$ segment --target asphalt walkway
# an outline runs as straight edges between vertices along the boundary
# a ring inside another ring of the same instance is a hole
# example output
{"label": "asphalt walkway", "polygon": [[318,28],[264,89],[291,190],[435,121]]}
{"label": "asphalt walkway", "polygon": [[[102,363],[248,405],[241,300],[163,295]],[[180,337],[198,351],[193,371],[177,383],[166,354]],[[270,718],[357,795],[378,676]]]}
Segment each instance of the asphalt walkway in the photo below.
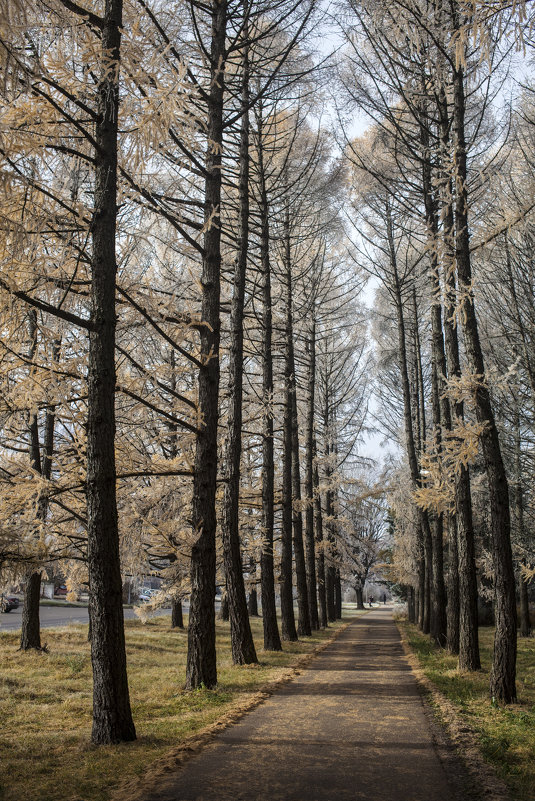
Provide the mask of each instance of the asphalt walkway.
{"label": "asphalt walkway", "polygon": [[377,608],[358,618],[298,676],[238,722],[227,729],[149,795],[144,801],[350,801],[459,801],[465,799],[463,771],[424,704],[414,676],[404,656],[399,634],[388,608]]}

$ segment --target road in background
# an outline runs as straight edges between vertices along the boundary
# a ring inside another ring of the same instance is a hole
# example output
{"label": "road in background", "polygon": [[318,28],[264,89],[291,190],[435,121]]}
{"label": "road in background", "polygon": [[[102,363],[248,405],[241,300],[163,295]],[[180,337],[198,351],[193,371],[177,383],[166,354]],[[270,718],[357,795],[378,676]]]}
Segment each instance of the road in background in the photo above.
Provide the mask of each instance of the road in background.
{"label": "road in background", "polygon": [[[72,623],[83,623],[88,624],[89,620],[88,615],[88,608],[85,606],[75,607],[59,605],[49,606],[44,605],[40,606],[40,622],[42,628],[59,627],[68,625]],[[13,631],[21,628],[22,614],[22,604],[17,608],[8,613],[0,614],[0,633],[4,631]],[[171,609],[159,609],[152,613],[150,617],[154,616],[171,615]],[[124,615],[125,619],[132,619],[136,617],[135,613],[133,608],[124,608]]]}

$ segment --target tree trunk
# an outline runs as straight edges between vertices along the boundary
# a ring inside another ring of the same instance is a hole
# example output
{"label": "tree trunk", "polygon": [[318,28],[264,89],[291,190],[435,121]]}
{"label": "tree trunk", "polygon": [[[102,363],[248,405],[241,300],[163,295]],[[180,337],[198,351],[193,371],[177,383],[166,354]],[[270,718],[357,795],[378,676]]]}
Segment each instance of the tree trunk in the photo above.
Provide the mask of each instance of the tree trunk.
{"label": "tree trunk", "polygon": [[485,378],[485,371],[473,298],[468,221],[467,173],[466,167],[464,73],[461,66],[453,70],[454,112],[454,138],[456,170],[455,228],[456,234],[456,256],[465,349],[468,365],[472,374],[475,410],[478,422],[482,424],[481,443],[486,469],[489,492],[496,607],[496,625],[490,687],[490,696],[507,704],[516,700],[515,674],[516,670],[516,632],[517,628],[515,586],[510,533],[509,492],[489,390]]}
{"label": "tree trunk", "polygon": [[326,590],[327,612],[327,618],[328,622],[336,622],[335,584],[336,572],[334,565],[328,563],[326,574]]}
{"label": "tree trunk", "polygon": [[41,573],[38,571],[32,571],[27,578],[24,587],[24,599],[22,611],[20,650],[27,650],[32,649],[41,650],[39,607],[41,584]]}
{"label": "tree trunk", "polygon": [[[101,78],[98,87],[98,110],[95,128],[95,180],[92,231],[91,329],[89,341],[88,378],[87,460],[88,568],[90,586],[91,650],[93,673],[93,714],[92,743],[105,744],[134,740],[136,736],[130,705],[127,677],[116,499],[115,434],[115,345],[116,311],[115,307],[116,261],[115,247],[117,210],[117,141],[118,129],[120,44],[122,20],[122,0],[106,0],[102,33],[102,57]],[[111,70],[109,59],[117,66]]]}
{"label": "tree trunk", "polygon": [[273,393],[272,330],[272,316],[269,215],[269,209],[265,178],[263,155],[262,109],[260,103],[256,110],[256,115],[258,134],[257,149],[260,225],[260,252],[262,275],[262,390],[263,423],[262,444],[262,549],[260,558],[261,574],[261,595],[264,641],[264,650],[280,651],[282,648],[276,613],[274,565],[274,468]]}
{"label": "tree trunk", "polygon": [[174,628],[184,629],[183,614],[182,603],[181,598],[172,598],[171,607],[171,627]]}
{"label": "tree trunk", "polygon": [[323,416],[325,467],[326,490],[325,495],[326,501],[325,506],[326,522],[325,526],[327,535],[324,549],[326,581],[325,585],[327,618],[327,622],[335,622],[336,618],[335,597],[335,568],[334,564],[335,552],[334,509],[334,491],[332,485],[332,476],[333,470],[332,466],[333,450],[332,443],[334,439],[333,432],[333,423],[331,416],[328,378],[325,377],[325,393],[323,411]]}
{"label": "tree trunk", "polygon": [[228,596],[226,591],[224,591],[221,596],[220,609],[218,615],[218,619],[225,622],[229,621],[230,614],[229,611],[229,607]]}
{"label": "tree trunk", "polygon": [[478,603],[477,580],[475,557],[475,544],[473,526],[470,479],[468,468],[461,467],[455,481],[455,497],[459,574],[459,671],[479,670],[481,666],[479,648],[478,623]]}
{"label": "tree trunk", "polygon": [[293,603],[292,562],[292,525],[293,521],[292,498],[292,414],[291,379],[291,368],[289,352],[290,348],[287,331],[285,367],[285,393],[283,427],[283,457],[281,555],[280,588],[282,627],[282,639],[292,641],[297,639]]}
{"label": "tree trunk", "polygon": [[[326,525],[327,531],[327,543],[328,555],[326,559],[326,592],[327,618],[328,622],[335,622],[336,618],[335,591],[335,585],[336,571],[333,563],[334,557],[334,553],[335,537],[332,523],[334,512],[333,504],[332,489],[328,488],[326,494],[326,513],[328,520]],[[329,477],[330,468],[328,468],[328,479]]]}
{"label": "tree trunk", "polygon": [[294,391],[292,395],[293,412],[292,417],[292,473],[293,501],[292,505],[293,515],[293,540],[294,548],[298,608],[298,635],[303,636],[311,636],[311,630],[305,557],[303,538],[303,526],[302,513],[300,508],[301,496],[299,461],[299,446],[298,437],[296,396],[294,383]]}
{"label": "tree trunk", "polygon": [[[398,352],[400,365],[403,400],[405,436],[411,482],[415,488],[421,486],[421,480],[411,410],[411,399],[407,355],[407,349],[405,325],[401,287],[397,265],[397,259],[394,241],[390,206],[387,201],[386,208],[387,233],[390,261],[394,285],[393,287],[397,317],[398,335]],[[418,508],[417,543],[418,553],[419,601],[419,626],[426,634],[429,630],[430,588],[430,570],[432,561],[431,534],[428,514],[425,510]]]}
{"label": "tree trunk", "polygon": [[447,610],[447,650],[452,654],[459,654],[459,618],[460,614],[459,597],[459,567],[456,522],[455,517],[452,515],[447,517],[448,523],[448,575]]}
{"label": "tree trunk", "polygon": [[413,586],[409,586],[407,589],[407,596],[408,618],[409,622],[415,624],[416,620],[415,590]]}
{"label": "tree trunk", "polygon": [[525,580],[521,572],[520,571],[519,580],[520,608],[520,633],[522,637],[530,637],[532,631],[529,605],[529,594],[528,592],[529,582]]}
{"label": "tree trunk", "polygon": [[[426,422],[424,385],[421,349],[415,287],[413,283],[411,296],[412,300],[413,356],[413,380],[409,380],[409,390],[412,390],[410,402],[411,406],[411,417],[413,429],[413,439],[418,465],[418,482],[419,480],[419,464],[426,439]],[[423,532],[422,551],[423,587],[423,607],[422,630],[425,634],[431,632],[434,618],[433,595],[434,582],[433,575],[433,536],[430,518],[428,511],[418,509],[419,514],[423,521],[421,527]],[[401,316],[403,320],[401,287],[399,287],[399,306],[401,303]],[[410,354],[407,350],[407,373],[409,370]]]}
{"label": "tree trunk", "polygon": [[[514,419],[515,434],[514,441],[514,465],[515,471],[514,494],[514,514],[516,525],[518,541],[522,545],[526,539],[524,515],[524,494],[522,478],[522,462],[520,420],[518,398],[515,398]],[[528,582],[524,578],[521,570],[519,570],[518,582],[519,586],[520,612],[520,633],[522,637],[529,637],[531,633],[531,624],[529,606]],[[521,565],[527,564],[523,559]]]}
{"label": "tree trunk", "polygon": [[[20,650],[41,649],[39,607],[41,583],[41,571],[32,571],[27,575],[24,587],[24,595],[21,626]],[[32,469],[41,475],[42,471],[37,414],[31,414],[29,423],[30,459]],[[29,309],[28,316],[30,341],[29,360],[33,361],[37,346],[37,314],[35,309]],[[38,506],[37,517],[43,519],[46,515],[46,508],[40,498]],[[49,472],[47,478],[51,477]]]}
{"label": "tree trunk", "polygon": [[[459,578],[459,670],[479,670],[480,664],[478,634],[477,583],[469,469],[461,465],[455,476],[455,525],[457,533],[458,572]],[[453,323],[456,305],[454,218],[452,202],[453,188],[450,173],[446,170],[445,181],[446,189],[445,194],[447,199],[442,210],[444,222],[444,238],[446,262],[445,267],[445,301],[444,324],[447,371],[449,378],[461,378],[461,369],[457,328]],[[439,99],[440,128],[444,153],[449,151],[450,124],[446,94],[442,89]],[[451,405],[452,429],[464,423],[464,405],[462,401],[454,401]]]}
{"label": "tree trunk", "polygon": [[[319,607],[319,624],[322,629],[326,628],[328,624],[327,613],[326,579],[325,558],[325,544],[323,530],[323,521],[321,497],[317,461],[315,461],[313,473],[314,491],[314,502],[317,562],[317,575]],[[314,440],[314,458],[316,455],[316,443]]]}
{"label": "tree trunk", "polygon": [[316,348],[315,323],[313,319],[311,326],[310,337],[307,341],[307,347],[309,358],[308,371],[308,402],[306,428],[306,454],[305,483],[304,487],[306,503],[305,524],[306,574],[311,629],[315,630],[319,629],[319,622],[317,598],[316,563],[316,558],[314,534],[314,506],[313,483],[314,432],[315,396],[315,355]]}
{"label": "tree trunk", "polygon": [[364,606],[363,589],[361,585],[357,585],[355,588],[356,596],[357,609],[361,610],[365,608]]}
{"label": "tree trunk", "polygon": [[[428,237],[430,258],[429,279],[432,299],[431,314],[431,325],[432,409],[434,449],[437,458],[442,459],[442,425],[446,429],[451,429],[451,417],[448,400],[445,395],[446,381],[446,360],[443,336],[438,255],[438,220],[435,196],[433,188],[429,136],[429,121],[424,107],[420,117],[420,139],[422,147],[422,183],[427,233]],[[446,600],[443,569],[443,515],[435,513],[432,523],[432,584],[431,595],[432,607],[430,623],[431,634],[436,643],[441,646],[446,645]],[[414,307],[416,306],[413,290]]]}
{"label": "tree trunk", "polygon": [[295,371],[295,364],[293,348],[293,330],[291,345],[293,367],[292,374],[292,391],[291,395],[292,405],[292,500],[293,522],[293,537],[298,607],[298,636],[311,636],[311,629],[308,596],[305,555],[303,539],[303,521],[301,509],[301,493],[299,451],[298,424]]}
{"label": "tree trunk", "polygon": [[[285,355],[284,380],[285,384],[284,401],[283,440],[282,537],[281,572],[281,583],[280,587],[283,640],[297,640],[297,633],[295,623],[293,604],[292,563],[292,540],[295,548],[297,540],[293,538],[295,517],[293,505],[295,487],[294,426],[295,369],[293,347],[292,287],[289,222],[289,214],[287,210],[285,219],[284,234],[284,268],[286,316],[285,325]],[[298,586],[299,624],[302,625],[301,615],[303,610],[302,586]],[[303,554],[295,551],[296,564]],[[298,566],[304,568],[304,562]]]}
{"label": "tree trunk", "polygon": [[[245,289],[248,249],[249,217],[249,69],[247,44],[245,44],[242,61],[242,116],[241,121],[239,191],[239,225],[238,254],[236,259],[230,325],[231,340],[228,371],[229,375],[230,401],[229,405],[227,461],[228,475],[225,487],[221,529],[230,618],[232,659],[235,664],[248,664],[258,662],[249,621],[243,575],[239,530],[239,505],[243,388],[243,328]],[[243,35],[246,42],[248,35],[247,26],[245,23]]]}
{"label": "tree trunk", "polygon": [[443,538],[444,526],[444,518],[442,514],[434,515],[432,530],[433,546],[433,563],[432,578],[433,576],[432,597],[433,612],[432,619],[432,629],[431,633],[434,640],[439,646],[444,647],[447,641],[446,590],[445,592],[444,573]]}
{"label": "tree trunk", "polygon": [[419,320],[416,296],[416,289],[413,282],[411,297],[412,301],[412,366],[409,352],[407,354],[407,368],[412,367],[412,374],[409,379],[409,385],[411,392],[411,412],[413,424],[415,446],[418,460],[421,456],[426,437],[426,421],[425,398],[421,344],[419,329]]}
{"label": "tree trunk", "polygon": [[223,140],[223,122],[225,43],[228,2],[221,0],[210,4],[212,29],[210,59],[211,85],[207,102],[208,112],[205,193],[205,233],[201,284],[202,288],[202,320],[204,324],[200,328],[200,359],[198,399],[199,418],[203,423],[197,435],[192,510],[193,533],[196,538],[192,548],[191,561],[191,594],[188,633],[188,649],[186,675],[186,688],[214,687],[217,682],[215,635],[215,611],[214,607],[216,568],[215,536],[217,523],[215,505],[218,456],[217,437],[219,402],[220,288],[221,256],[221,156]]}
{"label": "tree trunk", "polygon": [[[417,620],[419,628],[423,631],[424,621],[425,581],[425,561],[423,555],[423,544],[422,547],[422,553],[418,559],[417,563],[418,575],[417,604]],[[423,542],[423,537],[421,533],[421,526],[418,525],[420,531],[419,536]]]}
{"label": "tree trunk", "polygon": [[291,449],[291,491],[285,502],[290,505],[291,510],[298,610],[298,624],[297,633],[301,636],[310,636],[311,632],[303,539],[303,525],[301,507],[301,496],[297,402],[295,367],[293,319],[293,287],[291,253],[289,210],[285,214],[284,237],[284,257],[286,304],[286,329],[285,366],[286,400],[290,408],[289,434],[290,438],[289,445]]}
{"label": "tree trunk", "polygon": [[423,603],[424,603],[423,623],[422,632],[428,634],[431,632],[431,614],[432,610],[431,597],[433,560],[432,557],[432,538],[430,524],[424,530],[424,562],[425,566],[424,593]]}
{"label": "tree trunk", "polygon": [[259,617],[258,601],[258,597],[256,588],[252,588],[249,594],[248,601],[248,612],[249,616],[254,617]]}
{"label": "tree trunk", "polygon": [[335,611],[336,619],[342,619],[342,595],[341,578],[339,569],[335,569]]}

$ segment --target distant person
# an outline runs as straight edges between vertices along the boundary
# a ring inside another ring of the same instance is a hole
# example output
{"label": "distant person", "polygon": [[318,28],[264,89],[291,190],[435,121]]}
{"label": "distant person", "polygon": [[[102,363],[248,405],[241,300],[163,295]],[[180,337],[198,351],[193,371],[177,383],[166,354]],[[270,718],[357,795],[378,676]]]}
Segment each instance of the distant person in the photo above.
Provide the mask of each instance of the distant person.
{"label": "distant person", "polygon": [[369,607],[371,608],[373,604],[374,599],[373,596],[370,596],[369,601]]}
{"label": "distant person", "polygon": [[383,593],[382,599],[384,606],[386,603],[386,595],[387,594]]}

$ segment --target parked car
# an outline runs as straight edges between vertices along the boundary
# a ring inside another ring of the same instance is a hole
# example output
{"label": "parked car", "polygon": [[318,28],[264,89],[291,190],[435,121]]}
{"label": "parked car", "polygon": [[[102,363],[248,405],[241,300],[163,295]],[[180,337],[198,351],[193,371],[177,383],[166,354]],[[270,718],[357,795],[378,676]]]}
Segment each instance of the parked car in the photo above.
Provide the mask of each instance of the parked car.
{"label": "parked car", "polygon": [[3,613],[7,613],[19,607],[19,599],[9,596],[4,596],[2,595],[0,599],[0,611]]}
{"label": "parked car", "polygon": [[66,596],[68,591],[66,585],[62,585],[55,589],[54,595],[58,596]]}
{"label": "parked car", "polygon": [[158,591],[158,590],[147,588],[141,590],[139,596],[139,600],[145,602],[152,600],[152,598]]}

